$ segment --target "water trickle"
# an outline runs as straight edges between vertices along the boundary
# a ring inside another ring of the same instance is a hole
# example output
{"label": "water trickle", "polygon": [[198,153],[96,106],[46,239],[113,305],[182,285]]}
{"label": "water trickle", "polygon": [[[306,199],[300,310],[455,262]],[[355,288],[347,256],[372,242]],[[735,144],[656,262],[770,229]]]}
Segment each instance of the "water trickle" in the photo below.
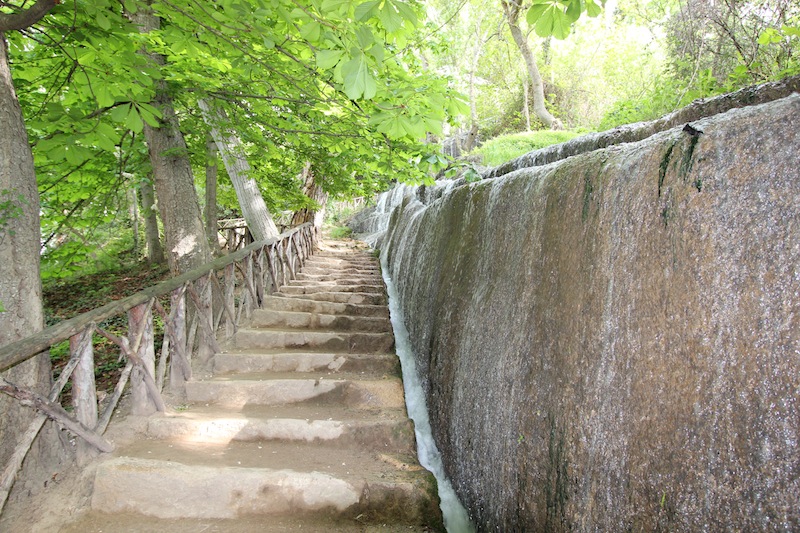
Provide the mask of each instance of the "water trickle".
{"label": "water trickle", "polygon": [[389,297],[390,317],[395,336],[396,352],[400,359],[408,414],[414,422],[420,464],[433,474],[437,482],[445,527],[448,533],[472,533],[476,530],[445,473],[441,455],[433,438],[422,385],[417,372],[408,332],[405,326],[397,292],[388,271],[385,255],[381,260],[383,276]]}

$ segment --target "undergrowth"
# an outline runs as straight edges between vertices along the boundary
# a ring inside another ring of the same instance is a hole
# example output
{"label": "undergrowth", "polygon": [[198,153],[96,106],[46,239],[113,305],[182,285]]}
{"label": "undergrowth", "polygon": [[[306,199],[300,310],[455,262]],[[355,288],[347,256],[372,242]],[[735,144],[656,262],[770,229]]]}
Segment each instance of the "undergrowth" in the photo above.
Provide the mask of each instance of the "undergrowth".
{"label": "undergrowth", "polygon": [[[145,288],[156,284],[169,277],[169,269],[165,266],[155,266],[144,263],[133,263],[94,273],[43,282],[43,297],[46,325],[50,326],[116,300],[129,296]],[[98,393],[110,393],[116,384],[125,362],[121,360],[119,347],[95,333],[93,340],[95,367],[95,375]],[[55,378],[69,359],[69,341],[65,341],[51,347],[50,353]],[[97,326],[117,335],[124,335],[127,331],[127,319],[124,314],[107,320]],[[70,384],[68,383],[60,399],[63,405],[70,405]],[[160,338],[156,338],[156,346],[160,345]],[[169,305],[166,300],[162,304]]]}
{"label": "undergrowth", "polygon": [[504,163],[531,151],[567,141],[580,134],[574,131],[565,131],[541,130],[539,131],[527,132],[501,136],[487,141],[470,155],[479,155],[482,159],[482,163],[487,166],[494,166]]}

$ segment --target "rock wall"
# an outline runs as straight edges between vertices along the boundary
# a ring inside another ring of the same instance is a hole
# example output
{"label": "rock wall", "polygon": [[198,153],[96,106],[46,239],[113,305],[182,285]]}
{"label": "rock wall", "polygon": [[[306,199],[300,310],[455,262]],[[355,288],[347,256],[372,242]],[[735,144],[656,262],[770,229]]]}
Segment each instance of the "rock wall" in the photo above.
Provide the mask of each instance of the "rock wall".
{"label": "rock wall", "polygon": [[691,136],[678,127],[633,143],[621,144],[469,185],[394,191],[391,204],[396,204],[381,251],[398,290],[425,385],[434,433],[457,492],[482,531],[800,530],[800,158],[800,94],[770,103],[731,111],[692,123],[703,134]]}

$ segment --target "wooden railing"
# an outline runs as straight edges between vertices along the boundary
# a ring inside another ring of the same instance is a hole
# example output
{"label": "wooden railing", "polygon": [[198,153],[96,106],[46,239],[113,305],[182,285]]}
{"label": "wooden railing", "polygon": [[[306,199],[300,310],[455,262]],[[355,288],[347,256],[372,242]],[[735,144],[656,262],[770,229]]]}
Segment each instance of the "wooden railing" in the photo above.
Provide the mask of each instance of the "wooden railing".
{"label": "wooden railing", "polygon": [[228,252],[232,252],[244,247],[252,243],[253,239],[245,220],[241,217],[236,219],[224,219],[218,220],[218,232],[224,242],[222,248]]}
{"label": "wooden railing", "polygon": [[[29,337],[0,348],[0,373],[69,339],[70,358],[46,397],[20,387],[0,377],[0,390],[40,412],[24,434],[0,480],[0,513],[20,466],[46,419],[50,418],[82,439],[78,448],[79,460],[84,460],[98,451],[109,452],[114,448],[103,436],[127,382],[131,381],[132,410],[134,414],[146,414],[167,409],[162,393],[167,382],[169,392],[179,397],[184,393],[185,381],[191,378],[193,357],[197,366],[207,365],[218,349],[217,337],[229,338],[236,332],[243,318],[248,319],[254,309],[261,306],[265,295],[276,291],[294,277],[304,262],[312,253],[318,238],[317,229],[311,224],[305,224],[283,233],[275,239],[252,244],[197,269],[57,324]],[[95,379],[94,340],[96,336],[106,338],[118,346],[125,364],[115,388],[101,411],[98,407]],[[117,335],[99,326],[102,322],[127,314],[127,335]],[[69,412],[57,401],[70,377],[73,412]],[[154,314],[161,318],[159,329],[163,339],[157,353]],[[159,299],[169,298],[169,310]],[[187,296],[193,305],[187,307]]]}

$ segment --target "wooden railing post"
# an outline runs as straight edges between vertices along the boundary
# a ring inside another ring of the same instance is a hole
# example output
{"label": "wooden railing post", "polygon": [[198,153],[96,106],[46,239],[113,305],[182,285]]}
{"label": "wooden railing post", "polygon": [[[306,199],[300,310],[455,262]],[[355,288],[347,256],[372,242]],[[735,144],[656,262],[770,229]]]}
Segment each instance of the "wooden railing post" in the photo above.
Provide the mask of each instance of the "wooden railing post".
{"label": "wooden railing post", "polygon": [[194,284],[190,283],[187,288],[195,307],[196,320],[199,327],[199,342],[196,353],[197,357],[197,362],[201,368],[207,368],[211,362],[214,355],[219,349],[214,330],[213,307],[212,303],[213,297],[213,284],[210,278],[213,274],[213,271],[203,278],[199,278]]}
{"label": "wooden railing post", "polygon": [[267,261],[267,268],[268,268],[271,281],[271,288],[270,292],[277,292],[279,288],[277,277],[277,272],[275,264],[275,250],[274,246],[267,247],[265,252]]}
{"label": "wooden railing post", "polygon": [[251,318],[253,309],[258,305],[257,298],[256,289],[253,282],[253,264],[252,255],[248,254],[244,259],[244,273],[243,273],[245,284],[248,290],[247,296],[245,299],[245,316],[248,320]]}
{"label": "wooden railing post", "polygon": [[[72,374],[72,403],[77,421],[89,428],[94,428],[98,421],[98,408],[95,379],[94,358],[92,339],[94,331],[94,324],[80,333],[71,337],[69,341],[71,356],[77,358],[78,362]],[[83,465],[96,455],[96,448],[81,440],[77,440],[77,463]]]}
{"label": "wooden railing post", "polygon": [[172,393],[182,397],[185,391],[185,382],[191,378],[191,368],[190,355],[187,351],[187,333],[186,300],[185,296],[186,285],[173,291],[171,295],[171,310],[167,330],[170,340],[171,351],[169,371],[169,388]]}
{"label": "wooden railing post", "polygon": [[254,252],[255,256],[255,260],[253,262],[253,276],[256,294],[257,303],[257,307],[262,307],[264,300],[264,270],[263,249],[256,252]]}
{"label": "wooden railing post", "polygon": [[228,338],[232,336],[236,331],[235,304],[235,265],[232,263],[225,267],[224,273],[225,279],[225,293],[224,297],[225,301],[225,307],[229,312],[225,314],[225,333]]}
{"label": "wooden railing post", "polygon": [[129,331],[128,341],[132,352],[140,360],[142,364],[135,364],[131,375],[132,413],[136,415],[149,415],[158,410],[157,400],[151,397],[146,383],[147,377],[144,373],[149,373],[149,377],[155,384],[155,357],[153,321],[150,305],[144,304],[132,308],[128,311]]}

